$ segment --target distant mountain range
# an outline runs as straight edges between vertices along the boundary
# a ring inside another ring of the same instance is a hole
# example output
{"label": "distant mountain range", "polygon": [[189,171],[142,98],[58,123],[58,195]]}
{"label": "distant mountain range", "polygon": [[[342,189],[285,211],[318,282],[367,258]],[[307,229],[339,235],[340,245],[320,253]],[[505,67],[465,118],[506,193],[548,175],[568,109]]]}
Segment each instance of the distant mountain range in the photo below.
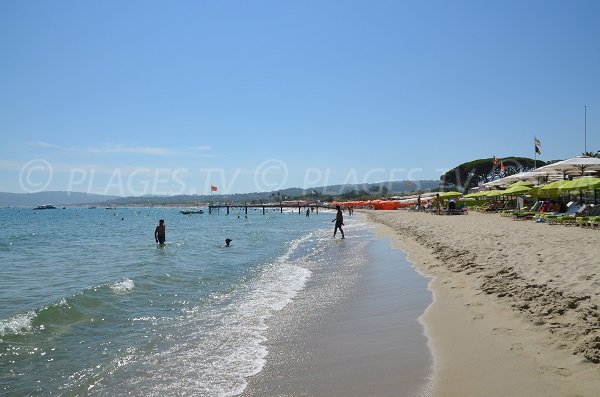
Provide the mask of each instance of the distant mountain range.
{"label": "distant mountain range", "polygon": [[323,199],[354,193],[379,194],[383,196],[435,190],[439,187],[440,181],[432,180],[422,180],[418,181],[395,181],[367,184],[350,184],[325,186],[308,189],[294,188],[285,189],[274,192],[261,192],[237,194],[155,196],[151,195],[123,197],[74,192],[54,191],[34,193],[0,193],[0,207],[33,207],[45,204],[52,204],[57,206],[74,205],[106,205],[115,206],[138,205],[163,205],[167,204],[182,205],[190,205],[204,203],[211,201],[240,203],[255,201],[260,201],[264,202],[291,199],[308,196]]}
{"label": "distant mountain range", "polygon": [[46,191],[48,192],[28,193],[8,193],[0,192],[0,207],[34,207],[46,204],[52,204],[58,206],[83,204],[95,202],[105,202],[119,197],[95,194],[75,192],[55,191]]}

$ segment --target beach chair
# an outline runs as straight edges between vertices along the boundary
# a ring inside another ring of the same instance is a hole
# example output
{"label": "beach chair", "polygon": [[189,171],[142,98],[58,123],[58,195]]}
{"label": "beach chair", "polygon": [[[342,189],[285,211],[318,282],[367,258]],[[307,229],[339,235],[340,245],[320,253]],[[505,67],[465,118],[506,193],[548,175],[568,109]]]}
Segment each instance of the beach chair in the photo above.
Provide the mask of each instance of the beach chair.
{"label": "beach chair", "polygon": [[585,205],[577,206],[575,205],[571,207],[563,214],[558,214],[550,215],[546,217],[548,224],[574,224],[577,216],[585,216],[589,209],[589,205]]}
{"label": "beach chair", "polygon": [[590,219],[600,217],[600,205],[597,205],[592,207],[588,213],[584,216],[577,216],[575,220],[575,225],[577,226],[584,227],[588,227]]}
{"label": "beach chair", "polygon": [[529,210],[515,211],[512,215],[514,220],[522,220],[533,219],[539,212],[544,202],[542,201],[537,201]]}
{"label": "beach chair", "polygon": [[577,204],[574,204],[574,202],[569,202],[567,205],[567,210],[563,212],[549,212],[541,214],[538,217],[542,219],[545,222],[549,222],[551,219],[556,218],[567,215],[572,215],[576,213],[580,208],[581,206]]}
{"label": "beach chair", "polygon": [[595,229],[599,229],[600,231],[600,216],[595,216],[597,217],[590,217],[587,223],[588,223],[589,227]]}
{"label": "beach chair", "polygon": [[498,212],[501,216],[505,217],[509,217],[513,215],[515,213],[521,211],[525,211],[529,210],[529,207],[523,207],[519,209],[517,208],[506,209],[500,210]]}
{"label": "beach chair", "polygon": [[498,201],[490,204],[490,206],[482,210],[482,212],[496,212],[503,209],[506,209],[508,202],[504,202]]}

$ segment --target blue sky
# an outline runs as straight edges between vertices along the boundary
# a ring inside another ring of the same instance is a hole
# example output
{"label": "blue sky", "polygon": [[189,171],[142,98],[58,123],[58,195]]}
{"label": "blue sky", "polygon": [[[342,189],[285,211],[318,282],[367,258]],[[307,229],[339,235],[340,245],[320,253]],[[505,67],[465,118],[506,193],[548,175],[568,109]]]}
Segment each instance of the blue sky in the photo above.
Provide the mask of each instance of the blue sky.
{"label": "blue sky", "polygon": [[0,9],[0,191],[74,190],[117,195],[208,193],[211,184],[228,193],[404,179],[437,179],[445,170],[468,160],[493,156],[533,156],[533,134],[542,141],[542,160],[563,159],[580,154],[584,149],[584,105],[587,105],[587,150],[600,150],[600,1],[338,1],[100,1],[2,1]]}

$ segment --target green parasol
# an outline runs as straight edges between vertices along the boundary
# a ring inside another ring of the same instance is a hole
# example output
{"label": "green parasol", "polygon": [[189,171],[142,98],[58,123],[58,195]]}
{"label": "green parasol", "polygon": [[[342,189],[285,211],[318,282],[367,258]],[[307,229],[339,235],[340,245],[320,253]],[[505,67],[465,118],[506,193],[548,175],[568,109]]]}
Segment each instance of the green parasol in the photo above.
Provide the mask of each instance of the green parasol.
{"label": "green parasol", "polygon": [[449,199],[458,197],[462,196],[462,193],[453,191],[455,192],[448,192],[440,193],[440,198],[445,199]]}

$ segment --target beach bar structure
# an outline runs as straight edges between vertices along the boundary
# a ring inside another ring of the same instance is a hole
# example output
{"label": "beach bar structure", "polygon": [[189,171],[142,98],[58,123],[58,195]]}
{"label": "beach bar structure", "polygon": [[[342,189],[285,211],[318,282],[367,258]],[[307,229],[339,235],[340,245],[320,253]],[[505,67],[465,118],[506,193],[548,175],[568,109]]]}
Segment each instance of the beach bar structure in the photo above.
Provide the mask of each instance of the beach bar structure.
{"label": "beach bar structure", "polygon": [[262,213],[265,214],[267,209],[279,209],[282,214],[284,208],[297,208],[300,215],[303,209],[314,209],[318,215],[319,207],[324,207],[324,205],[317,202],[308,203],[306,202],[281,202],[279,203],[253,204],[243,203],[245,204],[209,204],[208,209],[210,215],[216,210],[217,214],[222,207],[226,210],[226,214],[229,215],[231,209],[244,209],[245,214],[248,215],[248,208],[262,208]]}

